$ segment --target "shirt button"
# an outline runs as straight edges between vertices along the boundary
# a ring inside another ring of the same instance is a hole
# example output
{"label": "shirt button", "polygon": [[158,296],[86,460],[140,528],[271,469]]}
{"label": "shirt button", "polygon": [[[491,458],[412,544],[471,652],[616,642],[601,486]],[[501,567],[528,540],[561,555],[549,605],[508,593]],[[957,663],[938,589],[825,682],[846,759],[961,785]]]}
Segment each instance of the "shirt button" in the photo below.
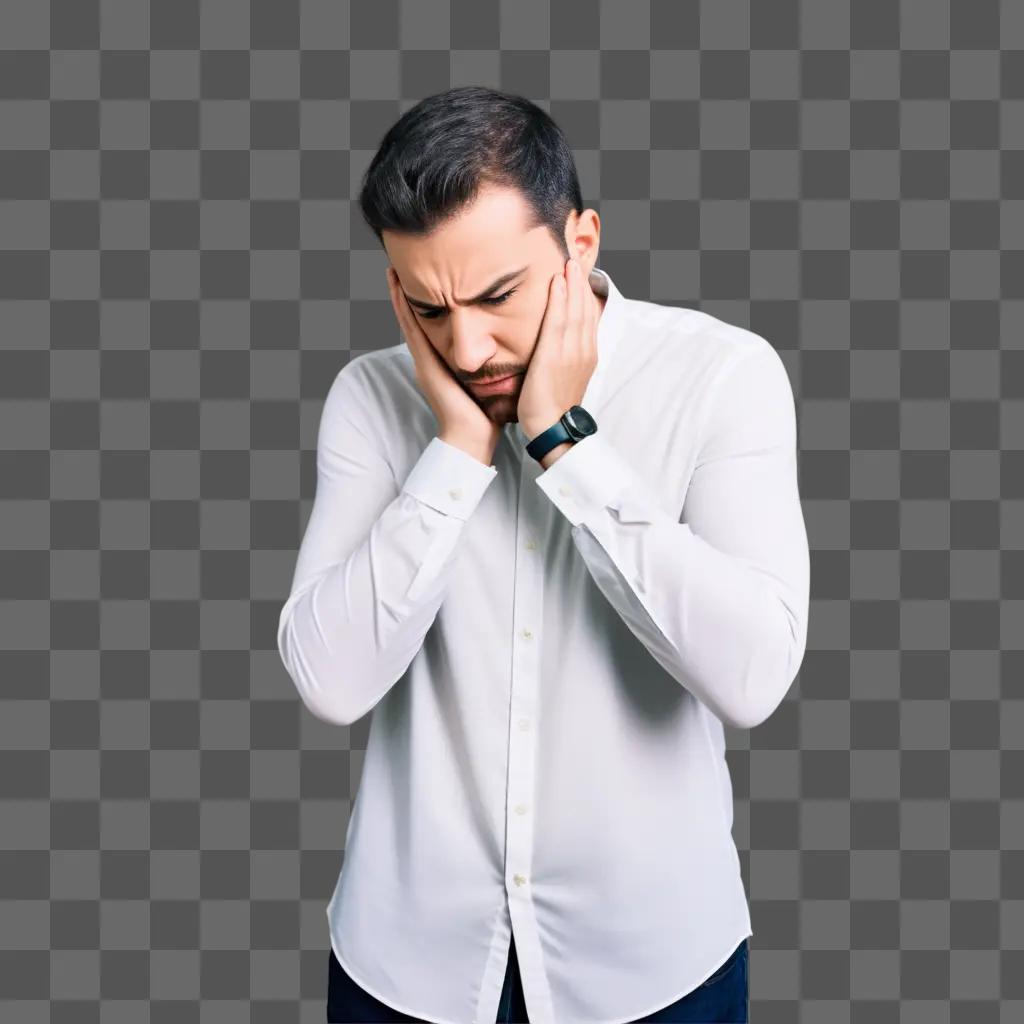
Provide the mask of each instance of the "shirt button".
{"label": "shirt button", "polygon": [[559,493],[565,496],[570,496],[571,492],[568,487],[563,486],[559,488]]}
{"label": "shirt button", "polygon": [[452,489],[448,491],[452,499],[457,500],[461,499],[462,494],[461,489]]}
{"label": "shirt button", "polygon": [[527,550],[534,550],[536,547],[536,542],[533,540],[527,540],[524,545]]}
{"label": "shirt button", "polygon": [[526,813],[527,809],[526,805],[522,804],[518,804],[515,808],[516,813],[522,815]]}
{"label": "shirt button", "polygon": [[519,886],[523,885],[527,881],[526,876],[516,873],[513,879],[516,885]]}
{"label": "shirt button", "polygon": [[531,639],[533,635],[531,630],[527,629],[522,629],[522,636],[526,639]]}
{"label": "shirt button", "polygon": [[518,723],[521,730],[527,730],[529,727],[529,718],[520,718]]}

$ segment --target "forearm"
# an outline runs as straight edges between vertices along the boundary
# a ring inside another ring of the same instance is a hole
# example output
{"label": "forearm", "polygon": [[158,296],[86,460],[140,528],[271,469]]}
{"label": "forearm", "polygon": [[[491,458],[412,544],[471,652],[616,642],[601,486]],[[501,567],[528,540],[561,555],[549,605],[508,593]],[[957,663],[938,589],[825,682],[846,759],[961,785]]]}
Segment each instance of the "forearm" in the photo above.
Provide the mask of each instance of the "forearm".
{"label": "forearm", "polygon": [[462,522],[420,505],[412,496],[400,495],[372,527],[369,535],[350,555],[292,597],[282,610],[278,636],[280,654],[305,704],[316,717],[345,726],[365,715],[401,677],[419,649],[443,599],[447,576],[447,565],[461,530]]}
{"label": "forearm", "polygon": [[316,716],[338,724],[349,724],[370,710],[403,674],[420,647],[444,597],[455,550],[464,525],[497,472],[437,437],[431,441],[397,493],[392,482],[377,476],[362,492],[351,489],[339,474],[350,469],[363,450],[354,445],[345,457],[323,456],[316,498],[299,555],[291,595],[281,610],[277,635],[280,655],[305,704]]}

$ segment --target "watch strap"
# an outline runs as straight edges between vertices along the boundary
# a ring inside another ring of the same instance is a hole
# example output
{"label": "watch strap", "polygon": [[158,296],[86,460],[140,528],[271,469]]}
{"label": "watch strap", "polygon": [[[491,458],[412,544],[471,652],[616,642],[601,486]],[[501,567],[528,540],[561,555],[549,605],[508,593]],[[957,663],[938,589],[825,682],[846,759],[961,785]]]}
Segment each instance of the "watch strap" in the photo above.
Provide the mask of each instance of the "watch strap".
{"label": "watch strap", "polygon": [[546,454],[559,445],[568,441],[575,442],[576,439],[572,436],[561,418],[555,424],[543,431],[527,444],[526,450],[529,455],[539,462]]}

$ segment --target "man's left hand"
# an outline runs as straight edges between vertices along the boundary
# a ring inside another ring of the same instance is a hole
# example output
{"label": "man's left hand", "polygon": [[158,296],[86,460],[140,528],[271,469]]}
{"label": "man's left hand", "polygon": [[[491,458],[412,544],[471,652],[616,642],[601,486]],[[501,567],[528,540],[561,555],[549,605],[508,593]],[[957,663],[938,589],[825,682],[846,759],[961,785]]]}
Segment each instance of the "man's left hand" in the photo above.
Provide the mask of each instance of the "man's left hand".
{"label": "man's left hand", "polygon": [[549,285],[549,297],[539,336],[520,391],[517,409],[518,421],[526,437],[531,440],[559,420],[570,407],[580,404],[597,363],[597,303],[588,295],[589,281],[575,259],[569,259],[563,271],[554,275]]}

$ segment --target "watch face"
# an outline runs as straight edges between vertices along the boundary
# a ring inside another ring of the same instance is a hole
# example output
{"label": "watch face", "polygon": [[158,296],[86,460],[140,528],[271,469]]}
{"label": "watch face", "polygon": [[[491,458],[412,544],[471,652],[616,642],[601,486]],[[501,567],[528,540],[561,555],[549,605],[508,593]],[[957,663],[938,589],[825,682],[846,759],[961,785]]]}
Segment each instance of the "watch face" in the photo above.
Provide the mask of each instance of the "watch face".
{"label": "watch face", "polygon": [[582,406],[576,405],[565,413],[564,419],[571,435],[576,438],[581,438],[594,434],[597,430],[597,423]]}

